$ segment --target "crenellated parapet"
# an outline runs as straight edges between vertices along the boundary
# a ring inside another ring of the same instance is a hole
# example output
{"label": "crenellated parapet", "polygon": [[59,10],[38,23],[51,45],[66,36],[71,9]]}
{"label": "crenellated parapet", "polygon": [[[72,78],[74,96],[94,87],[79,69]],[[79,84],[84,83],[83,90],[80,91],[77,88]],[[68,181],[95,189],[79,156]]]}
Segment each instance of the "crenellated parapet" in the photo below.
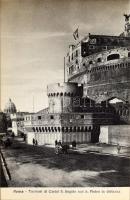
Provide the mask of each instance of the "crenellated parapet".
{"label": "crenellated parapet", "polygon": [[65,82],[67,83],[57,83],[51,84],[47,86],[47,95],[50,96],[54,96],[52,97],[57,96],[74,96],[80,93],[81,91],[81,87],[77,85],[79,84],[75,83],[71,83]]}
{"label": "crenellated parapet", "polygon": [[47,90],[48,99],[49,103],[49,113],[56,113],[69,112],[73,110],[72,99],[72,98],[77,96],[82,97],[83,93],[83,89],[82,85],[80,86],[79,87],[77,83],[54,83],[56,84],[52,84],[48,85]]}

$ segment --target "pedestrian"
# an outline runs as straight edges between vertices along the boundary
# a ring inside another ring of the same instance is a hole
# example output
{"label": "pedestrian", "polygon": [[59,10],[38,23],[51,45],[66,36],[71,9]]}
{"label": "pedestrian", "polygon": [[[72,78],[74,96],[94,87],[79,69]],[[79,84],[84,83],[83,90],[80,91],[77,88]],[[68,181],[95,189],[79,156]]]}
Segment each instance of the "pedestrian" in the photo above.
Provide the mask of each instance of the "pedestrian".
{"label": "pedestrian", "polygon": [[35,146],[39,145],[38,144],[38,141],[36,139],[35,141]]}
{"label": "pedestrian", "polygon": [[35,144],[35,139],[33,137],[33,142],[32,140],[33,143],[33,147]]}
{"label": "pedestrian", "polygon": [[59,140],[58,145],[61,146],[62,146],[61,140]]}
{"label": "pedestrian", "polygon": [[24,141],[26,141],[26,135],[24,134],[23,142]]}
{"label": "pedestrian", "polygon": [[118,143],[117,147],[118,155],[120,153],[121,147]]}
{"label": "pedestrian", "polygon": [[72,148],[74,148],[75,150],[76,146],[76,142],[75,139],[72,143]]}
{"label": "pedestrian", "polygon": [[55,140],[55,146],[59,143],[57,142],[59,141]]}

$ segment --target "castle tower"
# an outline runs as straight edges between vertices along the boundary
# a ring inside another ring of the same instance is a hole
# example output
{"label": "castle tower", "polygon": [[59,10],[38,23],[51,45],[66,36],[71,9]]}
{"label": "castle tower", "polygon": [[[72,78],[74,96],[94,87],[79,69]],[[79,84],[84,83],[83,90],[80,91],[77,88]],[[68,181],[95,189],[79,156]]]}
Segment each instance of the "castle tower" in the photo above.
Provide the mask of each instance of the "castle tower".
{"label": "castle tower", "polygon": [[78,84],[76,83],[55,83],[57,84],[52,84],[48,85],[47,89],[47,93],[49,101],[49,113],[63,113],[72,112],[73,107],[72,102],[72,98],[74,97],[78,97],[82,96],[82,86],[78,86]]}

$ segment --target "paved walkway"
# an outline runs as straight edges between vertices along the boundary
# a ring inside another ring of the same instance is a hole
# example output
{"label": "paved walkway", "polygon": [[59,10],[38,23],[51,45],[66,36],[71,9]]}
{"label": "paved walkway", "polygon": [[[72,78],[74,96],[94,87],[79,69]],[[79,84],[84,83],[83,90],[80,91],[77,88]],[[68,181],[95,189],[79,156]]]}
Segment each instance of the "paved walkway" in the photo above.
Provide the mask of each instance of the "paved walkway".
{"label": "paved walkway", "polygon": [[[77,149],[71,149],[71,151],[73,151],[78,152],[82,154],[91,153],[106,155],[111,155],[115,156],[122,157],[130,158],[130,147],[121,147],[120,151],[118,154],[117,145],[113,145],[101,144],[92,144],[88,143],[90,144],[78,144],[76,148]],[[52,145],[47,145],[45,146],[53,148],[56,146]]]}
{"label": "paved walkway", "polygon": [[78,146],[78,151],[71,151],[66,155],[63,154],[57,155],[54,152],[54,148],[42,146],[42,147],[38,146],[34,147],[35,146],[25,144],[20,138],[18,142],[15,140],[12,146],[6,149],[3,148],[2,151],[11,174],[12,179],[8,181],[8,187],[35,187],[37,186],[42,187],[46,186],[53,187],[101,187],[109,186],[111,187],[118,186],[130,186],[130,179],[129,181],[130,173],[130,160],[129,158],[100,154],[86,152],[81,154],[81,149],[85,148],[86,149],[87,147],[83,145]]}
{"label": "paved walkway", "polygon": [[122,157],[130,158],[130,147],[121,147],[120,151],[118,154],[117,145],[113,145],[101,144],[80,144],[78,145],[77,146],[77,150],[75,150],[81,153],[88,153],[88,152],[92,153],[96,153],[104,155],[111,155],[115,156]]}

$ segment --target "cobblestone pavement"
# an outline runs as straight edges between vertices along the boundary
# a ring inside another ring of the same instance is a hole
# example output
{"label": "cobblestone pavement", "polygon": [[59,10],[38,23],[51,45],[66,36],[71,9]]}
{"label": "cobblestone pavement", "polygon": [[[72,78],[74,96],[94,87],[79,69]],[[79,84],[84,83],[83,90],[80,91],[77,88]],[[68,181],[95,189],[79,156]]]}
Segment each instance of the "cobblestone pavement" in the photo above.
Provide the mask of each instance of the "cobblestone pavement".
{"label": "cobblestone pavement", "polygon": [[11,174],[12,180],[8,182],[9,187],[60,187],[58,186],[65,187],[105,187],[105,186],[109,187],[130,186],[130,179],[129,181],[130,173],[130,159],[126,157],[115,156],[111,155],[100,154],[96,154],[96,152],[87,152],[83,153],[78,151],[71,151],[67,154],[54,155],[54,148],[45,146],[41,147],[37,146],[28,145],[21,141],[15,140],[12,147],[6,149],[2,148],[2,151]]}

